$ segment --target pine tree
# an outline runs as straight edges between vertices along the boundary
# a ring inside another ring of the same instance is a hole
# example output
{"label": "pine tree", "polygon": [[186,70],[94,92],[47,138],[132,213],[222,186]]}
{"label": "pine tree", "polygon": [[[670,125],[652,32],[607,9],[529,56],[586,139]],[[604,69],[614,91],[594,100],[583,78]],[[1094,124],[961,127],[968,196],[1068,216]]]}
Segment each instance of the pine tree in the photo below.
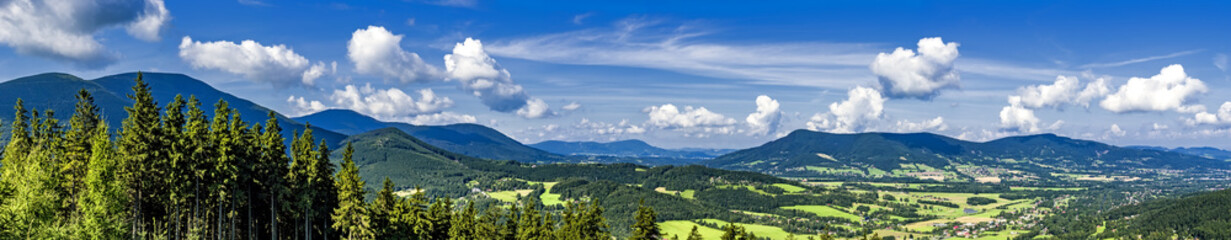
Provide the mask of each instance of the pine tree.
{"label": "pine tree", "polygon": [[210,137],[210,123],[204,111],[200,107],[202,103],[194,96],[190,96],[188,100],[185,131],[182,137],[185,147],[185,166],[179,171],[187,171],[190,182],[186,183],[190,189],[182,192],[186,195],[189,213],[185,214],[186,222],[182,235],[189,238],[204,238],[212,224],[209,224],[211,217],[211,198],[208,198],[213,176],[213,167],[208,163],[213,160],[215,152]]}
{"label": "pine tree", "polygon": [[62,202],[63,196],[60,190],[60,179],[56,178],[58,172],[56,158],[61,152],[58,145],[62,133],[49,110],[46,117],[40,117],[38,111],[32,111],[28,124],[30,130],[29,144],[23,155],[15,155],[6,151],[3,173],[0,177],[8,187],[7,191],[8,198],[0,208],[0,212],[8,222],[0,231],[4,231],[4,237],[12,238],[37,239],[66,238],[71,235],[69,226],[59,214],[64,212]]}
{"label": "pine tree", "polygon": [[503,217],[502,213],[503,209],[495,204],[487,206],[482,215],[476,220],[475,227],[476,239],[503,239],[504,235],[502,232],[504,230],[500,222]]}
{"label": "pine tree", "polygon": [[306,128],[302,135],[297,135],[292,141],[292,163],[286,179],[288,180],[292,190],[293,200],[295,203],[290,214],[294,220],[296,232],[293,238],[309,240],[312,239],[312,224],[311,220],[314,214],[313,207],[314,199],[316,196],[312,182],[316,173],[313,168],[316,166],[315,161],[317,160],[316,153],[312,148],[313,140],[310,128]]}
{"label": "pine tree", "polygon": [[127,186],[122,185],[126,182],[118,181],[118,169],[116,151],[105,125],[99,127],[91,139],[91,156],[84,181],[84,185],[77,208],[82,215],[82,221],[75,234],[83,239],[120,239],[129,237],[128,215],[129,196],[126,192]]}
{"label": "pine tree", "polygon": [[376,195],[376,197],[369,206],[369,212],[371,215],[371,225],[376,239],[405,239],[410,238],[413,234],[413,221],[405,221],[401,219],[401,215],[409,211],[409,204],[408,200],[402,200],[394,194],[392,182],[387,176],[382,184],[382,188]]}
{"label": "pine tree", "polygon": [[336,235],[332,228],[331,209],[336,209],[339,205],[339,201],[336,188],[332,179],[335,169],[330,159],[330,152],[326,142],[323,140],[318,144],[315,165],[312,170],[316,171],[312,182],[314,190],[319,195],[313,200],[314,209],[321,209],[321,213],[313,215],[313,226],[319,236],[328,239],[336,238]]}
{"label": "pine tree", "polygon": [[167,186],[166,203],[166,208],[170,214],[168,223],[169,227],[168,234],[174,238],[182,237],[186,232],[184,228],[188,220],[186,215],[190,209],[188,202],[191,195],[193,170],[189,156],[192,151],[190,142],[186,136],[185,129],[188,120],[184,113],[184,109],[187,104],[181,95],[177,95],[174,100],[167,105],[162,119],[162,133],[169,148],[167,155],[166,176],[162,185]]}
{"label": "pine tree", "polygon": [[476,211],[473,201],[468,201],[466,207],[459,213],[453,215],[450,226],[449,233],[449,239],[454,240],[466,240],[479,239],[476,233],[475,225],[476,223]]}
{"label": "pine tree", "polygon": [[428,226],[426,239],[435,240],[441,240],[448,239],[449,231],[451,227],[452,209],[452,201],[448,198],[441,197],[435,199],[430,207],[429,207],[427,220],[431,222]]}
{"label": "pine tree", "polygon": [[288,171],[287,166],[286,148],[277,117],[276,112],[270,111],[263,133],[260,138],[261,153],[255,170],[260,191],[264,195],[265,205],[268,209],[268,225],[269,239],[279,239],[279,214],[284,206],[283,199],[287,193],[285,177]]}
{"label": "pine tree", "polygon": [[632,234],[629,239],[632,240],[648,240],[655,239],[653,240],[661,239],[661,231],[656,222],[657,220],[657,215],[651,207],[645,205],[644,198],[639,203],[638,210],[635,217],[636,223],[632,227]]}
{"label": "pine tree", "polygon": [[689,234],[686,239],[689,240],[702,240],[703,238],[699,232],[698,227],[695,225],[694,225],[691,230]]}
{"label": "pine tree", "polygon": [[154,222],[155,215],[151,208],[154,200],[149,196],[154,196],[155,178],[152,166],[157,166],[157,160],[162,149],[159,127],[159,110],[154,100],[149,87],[144,81],[141,73],[139,73],[132,88],[134,93],[127,96],[133,101],[133,106],[125,107],[128,117],[124,119],[118,140],[118,152],[121,167],[120,178],[129,189],[128,193],[131,205],[132,234],[144,233],[147,229],[146,223]]}
{"label": "pine tree", "polygon": [[349,142],[343,152],[343,160],[341,169],[338,172],[334,180],[337,191],[339,203],[338,207],[334,209],[332,216],[333,222],[332,227],[341,233],[344,239],[372,239],[375,237],[371,228],[371,220],[365,204],[364,197],[365,192],[363,188],[364,182],[360,178],[358,174],[358,169],[352,159],[354,149]]}
{"label": "pine tree", "polygon": [[[64,209],[74,210],[82,186],[86,172],[86,168],[91,157],[91,139],[95,133],[101,120],[98,107],[94,105],[94,100],[90,93],[84,89],[80,89],[76,97],[77,101],[74,113],[69,121],[70,127],[66,134],[63,144],[65,148],[62,164],[59,169],[63,183],[61,187],[66,195],[64,195]],[[69,216],[75,219],[79,216]]]}

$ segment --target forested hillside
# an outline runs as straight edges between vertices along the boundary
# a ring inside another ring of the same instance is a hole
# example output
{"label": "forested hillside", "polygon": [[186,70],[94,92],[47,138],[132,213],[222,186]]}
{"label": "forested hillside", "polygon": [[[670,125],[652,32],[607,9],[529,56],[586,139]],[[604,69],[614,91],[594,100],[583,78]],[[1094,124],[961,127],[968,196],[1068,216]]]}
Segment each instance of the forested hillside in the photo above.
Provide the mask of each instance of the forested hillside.
{"label": "forested hillside", "polygon": [[[651,189],[700,189],[698,195],[740,183],[751,187],[738,192],[792,185],[788,181],[760,174],[733,172],[697,167],[661,167],[649,169],[632,164],[556,164],[540,165],[479,159],[439,149],[391,127],[349,137],[341,149],[333,150],[310,129],[295,134],[287,146],[277,114],[269,111],[265,122],[245,122],[239,111],[220,100],[208,115],[195,96],[176,96],[164,106],[157,105],[150,87],[138,73],[119,129],[112,130],[88,90],[79,91],[67,124],[17,100],[10,136],[0,163],[0,239],[125,238],[186,239],[393,239],[607,239],[613,235],[638,239],[662,239],[658,223],[663,220],[712,218],[735,222],[760,222],[766,219],[748,217],[717,206],[717,200],[685,198]],[[517,197],[512,201],[499,200],[478,189],[535,187],[545,197],[548,189],[524,181],[553,181],[555,198]],[[854,196],[839,194],[824,203],[851,204]],[[825,225],[791,225],[796,232],[811,232]],[[753,234],[740,231],[730,237],[747,237]]]}

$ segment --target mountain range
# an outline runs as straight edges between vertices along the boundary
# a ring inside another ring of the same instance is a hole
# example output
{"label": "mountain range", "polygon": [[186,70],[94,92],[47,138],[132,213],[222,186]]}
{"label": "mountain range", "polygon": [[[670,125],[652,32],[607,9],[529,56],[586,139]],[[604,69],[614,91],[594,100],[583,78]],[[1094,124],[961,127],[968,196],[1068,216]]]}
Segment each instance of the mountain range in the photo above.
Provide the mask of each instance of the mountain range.
{"label": "mountain range", "polygon": [[675,150],[665,149],[653,146],[641,140],[632,139],[602,143],[598,142],[580,142],[554,141],[546,141],[529,145],[529,146],[547,151],[553,153],[565,155],[600,156],[643,157],[673,158],[690,159],[710,159],[735,150],[711,149]]}
{"label": "mountain range", "polygon": [[[551,141],[530,145],[523,144],[494,129],[479,124],[455,124],[440,126],[424,126],[394,122],[384,122],[350,110],[327,110],[306,116],[291,118],[275,113],[288,139],[292,132],[301,132],[310,125],[317,137],[335,147],[346,139],[378,130],[395,129],[439,150],[476,158],[536,163],[632,163],[646,165],[682,165],[698,163],[711,167],[795,177],[841,177],[949,179],[972,180],[989,177],[1007,180],[1052,179],[1058,176],[1081,176],[1093,174],[1127,173],[1138,174],[1140,169],[1186,169],[1203,168],[1228,169],[1228,151],[1210,148],[1159,149],[1143,147],[1119,147],[1092,141],[1073,139],[1050,134],[1011,137],[985,142],[970,142],[930,133],[875,133],[837,134],[799,130],[758,147],[736,151],[695,149],[683,150],[662,149],[637,140],[604,143]],[[61,73],[47,73],[0,82],[0,109],[12,109],[16,98],[23,99],[28,109],[53,110],[56,118],[67,119],[73,111],[76,90],[90,90],[107,121],[115,130],[125,116],[124,107],[132,104],[127,97],[138,73],[126,73],[88,80]],[[201,98],[203,110],[212,115],[214,102],[225,100],[249,122],[264,122],[270,109],[213,88],[204,82],[182,74],[144,73],[143,78],[149,85],[157,102],[164,105],[178,95]],[[0,121],[12,121],[13,114],[0,114]]]}
{"label": "mountain range", "polygon": [[1154,146],[1126,146],[1126,148],[1143,149],[1162,151],[1166,151],[1198,156],[1214,159],[1225,160],[1231,161],[1231,151],[1212,147],[1184,147],[1170,148]]}
{"label": "mountain range", "polygon": [[[53,111],[55,118],[67,121],[74,111],[76,101],[75,96],[80,88],[90,92],[104,119],[112,129],[119,130],[121,121],[128,115],[123,109],[133,103],[127,96],[133,92],[132,88],[138,73],[124,73],[91,80],[85,80],[72,75],[60,73],[46,73],[0,82],[0,96],[5,96],[0,101],[0,110],[11,112],[18,98],[22,99],[26,108],[42,111]],[[195,96],[200,100],[202,109],[209,117],[213,116],[215,105],[219,100],[224,100],[241,115],[242,120],[251,123],[265,123],[271,110],[249,101],[221,91],[200,80],[181,74],[157,73],[142,73],[143,80],[147,83],[157,104],[164,105],[172,101],[176,95],[181,95],[187,100],[189,96]],[[274,112],[286,138],[290,139],[293,132],[304,132],[306,125]],[[332,146],[344,139],[346,135],[313,126],[314,135]],[[0,120],[7,123],[14,119],[12,112],[0,115]]]}
{"label": "mountain range", "polygon": [[839,134],[798,130],[784,137],[754,148],[737,151],[702,163],[712,167],[734,170],[756,171],[782,176],[814,177],[818,176],[889,177],[935,179],[953,178],[974,180],[983,177],[1018,179],[1040,178],[1046,179],[1067,174],[1074,176],[1080,174],[1126,174],[1139,169],[1184,169],[1205,168],[1228,169],[1228,162],[1173,152],[1119,147],[1092,141],[1075,139],[1049,134],[1010,137],[984,142],[970,142],[930,133],[871,133]]}

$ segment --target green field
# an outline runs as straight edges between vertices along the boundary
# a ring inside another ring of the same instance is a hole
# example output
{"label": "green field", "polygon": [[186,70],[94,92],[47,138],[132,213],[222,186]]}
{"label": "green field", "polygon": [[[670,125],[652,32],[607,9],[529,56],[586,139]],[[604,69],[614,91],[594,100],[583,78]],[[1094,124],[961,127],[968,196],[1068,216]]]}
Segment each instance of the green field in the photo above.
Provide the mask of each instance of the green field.
{"label": "green field", "polygon": [[857,216],[840,210],[832,207],[827,206],[813,205],[799,205],[797,206],[792,206],[782,207],[783,209],[798,210],[807,212],[815,214],[822,217],[834,217],[843,218],[854,222],[858,222],[862,220],[862,217]]}
{"label": "green field", "polygon": [[773,184],[773,186],[783,189],[786,192],[790,193],[794,193],[801,192],[805,190],[804,188],[793,185],[780,183]]}
{"label": "green field", "polygon": [[692,228],[694,226],[698,227],[698,232],[702,235],[704,239],[718,239],[724,233],[719,229],[715,229],[700,225],[692,221],[677,220],[673,221],[668,221],[659,223],[659,226],[665,236],[677,236],[681,239],[686,239]]}

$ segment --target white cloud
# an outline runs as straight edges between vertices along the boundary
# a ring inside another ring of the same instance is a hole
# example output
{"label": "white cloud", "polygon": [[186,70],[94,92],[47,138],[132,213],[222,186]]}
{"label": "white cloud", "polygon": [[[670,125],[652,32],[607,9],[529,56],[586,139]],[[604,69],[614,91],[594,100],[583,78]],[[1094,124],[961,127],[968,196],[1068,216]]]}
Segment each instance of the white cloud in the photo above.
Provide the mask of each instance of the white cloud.
{"label": "white cloud", "polygon": [[194,41],[190,36],[184,36],[179,47],[179,57],[195,68],[202,69],[214,69],[241,75],[250,80],[255,81],[272,83],[277,86],[286,86],[298,84],[313,86],[314,80],[325,74],[325,65],[322,61],[312,66],[308,59],[296,53],[290,48],[284,45],[266,46],[251,40],[245,40],[238,44],[227,41],[201,42]]}
{"label": "white cloud", "polygon": [[871,61],[876,51],[868,44],[854,44],[811,42],[800,42],[749,44],[736,44],[702,41],[698,39],[710,33],[693,26],[668,25],[658,20],[639,18],[628,18],[616,22],[613,26],[529,37],[490,43],[487,48],[492,55],[564,64],[623,66],[665,70],[701,76],[729,79],[739,79],[779,85],[834,87],[849,87],[850,79],[867,77],[867,63]]}
{"label": "white cloud", "polygon": [[1216,113],[1203,112],[1205,111],[1196,113],[1193,119],[1189,119],[1188,122],[1190,125],[1213,124],[1231,124],[1231,102],[1224,102],[1220,107]]}
{"label": "white cloud", "polygon": [[642,134],[648,131],[646,128],[635,124],[631,124],[627,119],[623,119],[619,123],[613,124],[604,122],[592,121],[587,118],[582,118],[578,123],[574,125],[574,128],[583,131],[582,135],[589,134],[607,135],[630,134]]}
{"label": "white cloud", "polygon": [[561,107],[562,110],[567,111],[574,111],[582,107],[582,106],[580,103],[576,102],[570,102],[570,103],[566,105]]}
{"label": "white cloud", "polygon": [[1039,131],[1038,125],[1040,121],[1035,115],[1033,110],[1025,108],[1021,102],[1021,98],[1017,96],[1010,96],[1009,98],[1010,105],[1003,107],[999,114],[1001,126],[1012,131],[1025,132],[1035,132]]}
{"label": "white cloud", "polygon": [[555,115],[542,100],[529,97],[521,85],[514,83],[508,71],[500,66],[496,61],[487,54],[481,42],[475,39],[468,38],[463,42],[457,43],[450,54],[445,55],[444,58],[448,76],[448,80],[457,81],[461,84],[461,88],[480,98],[484,104],[494,111],[503,112],[511,112],[515,111],[518,115],[529,118],[536,118]]}
{"label": "white cloud", "polygon": [[431,4],[443,6],[457,7],[470,8],[477,6],[478,2],[477,0],[427,0],[424,2]]}
{"label": "white cloud", "polygon": [[1094,68],[1117,67],[1124,66],[1126,65],[1151,61],[1166,59],[1189,55],[1204,51],[1202,50],[1190,50],[1164,55],[1147,57],[1127,60],[1118,62],[1108,63],[1096,63],[1086,64],[1078,67],[1081,68]]}
{"label": "white cloud", "polygon": [[572,20],[573,24],[579,25],[583,24],[583,21],[588,18],[594,15],[593,11],[588,13],[580,14],[574,16]]}
{"label": "white cloud", "polygon": [[159,34],[171,17],[162,0],[126,0],[104,1],[68,0],[53,1],[37,0],[9,0],[0,2],[0,41],[22,54],[35,55],[70,62],[83,67],[100,67],[110,63],[116,56],[112,53],[107,53],[102,45],[94,35],[100,31],[113,27],[124,27],[130,35],[136,38],[149,41],[159,41]]}
{"label": "white cloud", "polygon": [[673,104],[666,104],[659,106],[650,106],[643,110],[649,117],[647,124],[657,127],[670,129],[704,127],[728,127],[737,122],[734,119],[728,118],[721,114],[715,113],[710,111],[704,107],[699,107],[685,106],[682,110]]}
{"label": "white cloud", "polygon": [[400,45],[403,35],[394,35],[383,27],[377,26],[369,26],[365,29],[356,30],[349,41],[347,47],[347,56],[354,63],[356,73],[374,75],[390,79],[396,79],[403,83],[424,82],[439,79],[441,74],[438,68],[426,63],[416,53],[404,51]]}
{"label": "white cloud", "polygon": [[829,105],[829,112],[825,114],[815,114],[806,125],[810,130],[820,131],[822,130],[840,133],[862,132],[870,126],[872,121],[880,120],[884,111],[884,103],[886,100],[879,92],[871,88],[863,87],[857,87],[848,91],[848,99],[841,102],[836,102]]}
{"label": "white cloud", "polygon": [[1115,113],[1157,111],[1168,111],[1173,110],[1183,112],[1197,112],[1202,111],[1204,107],[1197,105],[1189,105],[1190,101],[1198,94],[1208,92],[1207,87],[1202,81],[1191,77],[1186,74],[1182,66],[1177,64],[1163,68],[1158,75],[1147,78],[1133,77],[1123,86],[1100,102],[1100,106]]}
{"label": "white cloud", "polygon": [[882,93],[888,97],[929,99],[938,94],[941,89],[956,88],[960,83],[960,77],[953,67],[953,63],[959,55],[956,43],[944,43],[942,39],[938,38],[924,38],[918,41],[918,54],[910,49],[897,48],[891,54],[880,53],[869,67],[878,78]]}
{"label": "white cloud", "polygon": [[1022,88],[1018,90],[1018,94],[1020,102],[1024,107],[1035,108],[1041,108],[1048,107],[1057,108],[1067,104],[1073,104],[1088,107],[1091,100],[1107,95],[1110,91],[1106,78],[1100,78],[1093,82],[1087,84],[1085,88],[1081,88],[1079,79],[1077,77],[1065,76],[1057,76],[1055,82],[1049,85],[1033,85]]}
{"label": "white cloud", "polygon": [[466,114],[462,114],[451,112],[439,112],[441,113],[427,114],[422,114],[409,117],[396,118],[394,121],[407,122],[416,125],[444,125],[460,123],[473,123],[477,122],[477,118],[474,116]]}
{"label": "white cloud", "polygon": [[760,95],[755,99],[756,107],[757,105],[756,111],[748,115],[745,119],[745,121],[748,127],[748,133],[752,135],[763,135],[776,132],[781,119],[780,105],[778,101],[773,99],[766,95]]}
{"label": "white cloud", "polygon": [[534,119],[541,118],[554,115],[554,113],[550,111],[549,107],[543,100],[536,98],[531,99],[527,100],[525,106],[524,106],[516,111],[516,114],[522,117],[529,119]]}
{"label": "white cloud", "polygon": [[896,132],[923,132],[940,131],[944,131],[948,129],[948,125],[944,123],[944,118],[939,116],[936,118],[920,122],[913,122],[902,120],[897,121],[896,126]]}
{"label": "white cloud", "polygon": [[318,101],[308,101],[301,97],[290,96],[286,101],[291,105],[291,108],[295,115],[300,116],[310,114],[328,109],[322,102]]}
{"label": "white cloud", "polygon": [[1213,63],[1216,67],[1225,72],[1228,70],[1228,55],[1219,53],[1221,54],[1216,54],[1214,58],[1213,59]]}
{"label": "white cloud", "polygon": [[453,101],[446,97],[438,96],[430,89],[422,89],[418,91],[421,96],[417,99],[397,88],[381,89],[376,89],[368,85],[357,87],[353,85],[348,85],[341,89],[336,90],[328,97],[338,106],[368,115],[381,120],[391,120],[413,115],[429,114],[438,113],[453,105]]}
{"label": "white cloud", "polygon": [[1122,137],[1126,135],[1127,133],[1126,131],[1122,130],[1120,126],[1117,125],[1119,124],[1112,124],[1109,128],[1107,132],[1108,135]]}

